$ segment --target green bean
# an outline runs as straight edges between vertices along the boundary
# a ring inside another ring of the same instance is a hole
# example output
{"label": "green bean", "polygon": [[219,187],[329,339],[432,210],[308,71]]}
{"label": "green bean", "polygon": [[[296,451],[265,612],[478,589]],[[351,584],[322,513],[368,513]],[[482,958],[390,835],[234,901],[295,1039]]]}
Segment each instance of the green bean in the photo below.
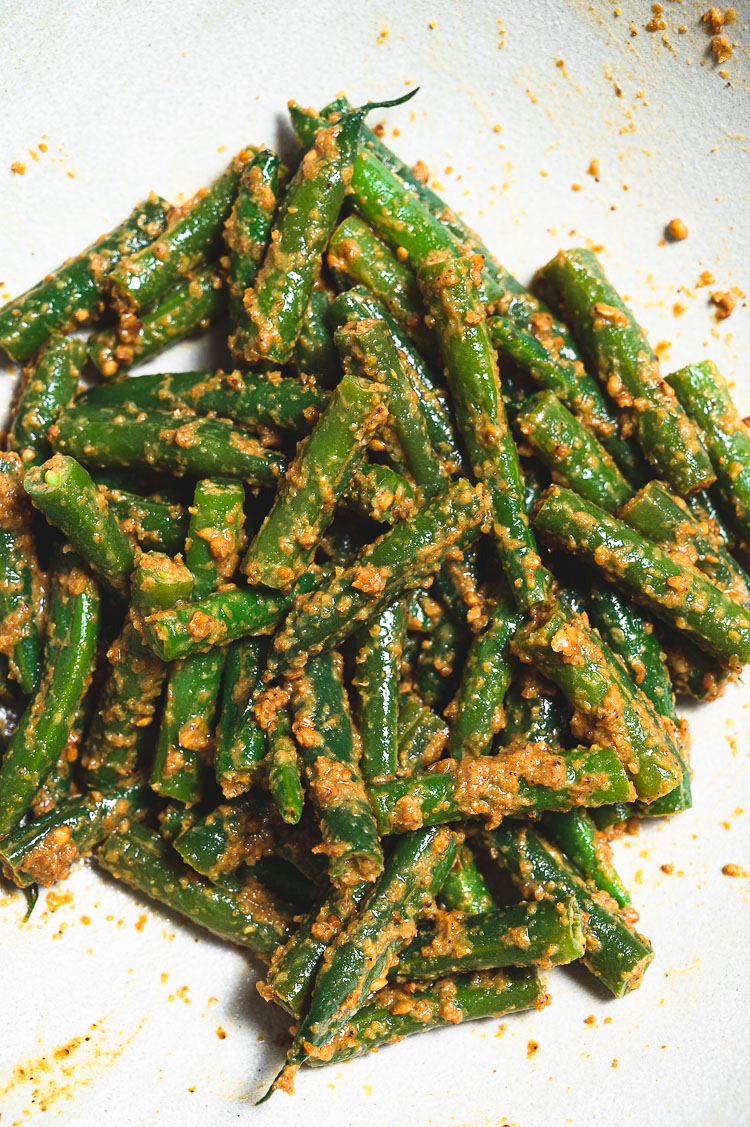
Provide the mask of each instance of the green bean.
{"label": "green bean", "polygon": [[711,701],[720,698],[729,684],[737,680],[743,669],[738,663],[730,664],[721,663],[675,631],[663,631],[661,638],[661,643],[665,653],[671,681],[675,691],[702,701]]}
{"label": "green bean", "polygon": [[154,307],[140,314],[134,326],[130,322],[130,318],[124,318],[116,328],[102,330],[90,338],[87,346],[88,356],[103,377],[110,379],[152,358],[191,334],[204,331],[214,319],[226,310],[227,295],[222,279],[215,267],[207,267],[188,276],[162,297]]}
{"label": "green bean", "polygon": [[500,858],[524,896],[536,900],[574,897],[584,915],[584,930],[586,941],[585,965],[617,998],[639,987],[644,972],[653,958],[653,951],[648,941],[626,923],[625,919],[594,895],[559,853],[528,828],[508,823],[484,834],[485,843],[496,858]]}
{"label": "green bean", "polygon": [[142,621],[144,636],[155,653],[165,662],[208,652],[244,637],[273,633],[285,613],[294,605],[298,596],[310,590],[331,572],[331,567],[306,571],[291,592],[285,593],[246,588],[227,587],[197,602],[185,603],[149,614]]}
{"label": "green bean", "polygon": [[666,378],[690,418],[700,427],[716,474],[719,494],[739,531],[746,540],[750,540],[750,432],[734,404],[727,384],[712,361],[704,361],[684,367]]}
{"label": "green bean", "polygon": [[182,550],[187,532],[188,516],[182,505],[167,503],[153,498],[140,496],[131,492],[99,485],[98,488],[126,534],[133,537],[142,549],[161,552],[173,556]]}
{"label": "green bean", "polygon": [[207,189],[202,189],[187,203],[169,212],[166,228],[155,241],[123,259],[109,275],[108,283],[113,303],[129,322],[133,312],[153,308],[182,279],[189,275],[197,264],[212,256],[218,248],[224,223],[229,216],[243,172],[255,155],[253,149],[243,149],[232,161],[224,173]]}
{"label": "green bean", "polygon": [[33,802],[40,786],[54,766],[66,742],[76,714],[93,675],[99,624],[99,594],[96,584],[84,571],[81,563],[73,553],[63,551],[58,555],[53,575],[48,627],[42,667],[43,674],[9,743],[0,770],[0,835],[4,835],[16,827]]}
{"label": "green bean", "polygon": [[195,477],[218,475],[240,478],[252,484],[274,485],[285,469],[285,460],[279,455],[268,450],[249,433],[222,420],[147,410],[137,410],[124,406],[120,407],[75,406],[63,412],[50,430],[50,439],[55,450],[75,457],[88,467],[139,467],[165,471],[179,476],[186,474]]}
{"label": "green bean", "polygon": [[511,680],[511,666],[510,643],[521,622],[521,618],[510,604],[505,593],[499,589],[491,605],[487,626],[472,642],[464,665],[457,695],[453,706],[454,714],[449,745],[449,755],[454,759],[487,754],[491,749],[495,735],[501,727],[503,702]]}
{"label": "green bean", "polygon": [[[321,130],[306,153],[286,192],[276,217],[267,252],[251,290],[246,291],[244,299],[246,322],[235,335],[233,345],[235,354],[242,353],[249,365],[266,359],[281,364],[289,360],[301,328],[325,247],[336,222],[350,182],[364,114],[375,105],[367,105],[346,114],[334,125]],[[412,97],[412,93],[390,105]]]}
{"label": "green bean", "polygon": [[417,657],[414,675],[415,684],[420,696],[429,707],[441,710],[447,705],[454,693],[459,672],[463,665],[467,647],[467,633],[450,614],[443,613],[433,621],[430,631],[422,643]]}
{"label": "green bean", "polygon": [[89,691],[79,707],[72,724],[67,740],[54,765],[34,798],[31,808],[31,815],[35,819],[47,814],[74,793],[74,776],[78,762],[80,747],[90,716],[91,692]]}
{"label": "green bean", "polygon": [[424,497],[429,499],[443,491],[449,483],[449,474],[431,444],[425,417],[421,409],[418,396],[410,381],[395,344],[383,321],[367,319],[349,323],[336,331],[334,339],[341,355],[345,370],[387,388],[388,416],[408,470]]}
{"label": "green bean", "polygon": [[251,427],[273,427],[302,434],[310,430],[330,397],[326,391],[290,378],[283,378],[279,372],[259,373],[235,373],[186,372],[137,376],[90,388],[76,400],[78,408],[117,406],[168,411],[182,408],[194,411],[200,415],[217,415]]}
{"label": "green bean", "polygon": [[279,947],[273,955],[265,981],[257,986],[261,995],[267,1002],[274,1002],[299,1019],[307,1008],[317,974],[327,948],[341,931],[372,887],[367,881],[353,886],[331,890],[317,901],[285,946]]}
{"label": "green bean", "polygon": [[332,395],[328,404],[308,439],[302,444],[280,485],[273,504],[260,529],[252,541],[242,564],[242,569],[250,584],[288,590],[310,564],[324,531],[332,519],[338,501],[347,488],[371,436],[385,416],[386,388],[381,384],[361,379],[346,373]]}
{"label": "green bean", "polygon": [[533,326],[527,326],[530,331],[506,317],[490,316],[487,322],[493,344],[503,358],[518,366],[537,385],[554,393],[560,401],[599,441],[631,484],[640,485],[649,477],[649,470],[637,448],[621,436],[617,418],[595,380],[586,371],[576,352],[571,359],[563,345],[562,327],[547,311],[533,315]]}
{"label": "green bean", "polygon": [[401,356],[408,377],[418,396],[432,445],[444,461],[451,473],[463,472],[463,456],[454,432],[447,398],[437,385],[425,362],[397,323],[371,293],[362,287],[356,287],[337,296],[331,306],[331,320],[338,329],[351,321],[367,319],[382,320],[387,326]]}
{"label": "green bean", "polygon": [[243,865],[255,866],[261,859],[269,857],[277,844],[275,811],[265,796],[259,799],[254,796],[244,796],[230,803],[221,803],[214,809],[182,826],[174,840],[174,849],[195,871],[215,882],[224,875],[234,873]]}
{"label": "green bean", "polygon": [[216,733],[215,768],[217,780],[225,797],[232,798],[249,790],[266,752],[265,735],[255,719],[253,704],[253,694],[259,683],[268,648],[267,638],[242,638],[227,647],[222,684],[222,701]]}
{"label": "green bean", "polygon": [[[243,299],[245,293],[252,285],[265,252],[277,203],[280,163],[276,154],[269,150],[261,150],[253,156],[240,179],[234,204],[224,229],[224,239],[229,252],[227,266],[230,317],[234,331],[241,333],[247,322]],[[230,336],[229,345],[233,350],[233,336]]]}
{"label": "green bean", "polygon": [[682,498],[674,494],[661,482],[654,480],[637,493],[622,509],[618,515],[644,537],[657,543],[677,559],[696,566],[718,587],[741,603],[750,602],[750,579],[714,533],[709,523],[696,519]]}
{"label": "green bean", "polygon": [[465,479],[458,479],[446,492],[425,505],[413,518],[399,523],[363,550],[350,566],[323,583],[294,607],[275,636],[266,674],[267,679],[304,664],[307,657],[339,643],[405,591],[420,584],[438,568],[450,550],[463,547],[475,536],[487,513],[484,494],[476,490]]}
{"label": "green bean", "polygon": [[606,278],[593,252],[579,248],[560,252],[541,270],[541,276],[552,288],[591,366],[618,407],[632,413],[636,434],[644,454],[660,475],[680,494],[689,494],[710,485],[716,477],[695,425],[681,407],[673,391],[660,374],[657,359],[636,319]]}
{"label": "green bean", "polygon": [[46,434],[48,428],[74,397],[86,356],[86,349],[83,342],[73,337],[53,337],[39,355],[24,370],[21,391],[15,404],[7,442],[8,450],[17,451],[25,465],[40,464],[50,456],[51,450]]}
{"label": "green bean", "polygon": [[397,749],[398,757],[397,773],[399,777],[409,776],[424,769],[439,759],[448,742],[449,736],[449,728],[441,717],[426,706],[421,706],[415,723],[405,732],[399,736]]}
{"label": "green bean", "polygon": [[368,1003],[360,1008],[347,1022],[320,1050],[320,1056],[308,1059],[307,1064],[313,1067],[342,1062],[400,1040],[407,1036],[466,1021],[492,1017],[496,1018],[532,1008],[540,1009],[550,1001],[533,968],[509,968],[503,971],[485,972],[448,977],[431,983],[407,983],[402,986],[387,986],[378,991]]}
{"label": "green bean", "polygon": [[504,701],[503,717],[504,721],[501,736],[503,745],[511,747],[521,743],[544,743],[553,748],[561,748],[564,723],[560,695],[555,686],[543,680],[531,666],[521,665],[517,672]]}
{"label": "green bean", "polygon": [[[192,805],[200,799],[208,773],[208,760],[213,748],[213,726],[224,661],[224,651],[217,650],[176,661],[169,671],[161,723],[151,773],[151,786],[157,793]],[[224,479],[205,479],[196,485],[186,546],[186,565],[195,577],[194,593],[205,596],[236,570],[244,520],[244,490],[240,483]]]}
{"label": "green bean", "polygon": [[622,909],[630,903],[630,897],[612,863],[612,851],[606,836],[598,829],[591,815],[586,810],[572,810],[565,812],[549,812],[542,817],[541,825],[544,833],[567,857],[586,881],[593,882],[596,888],[610,896]]}
{"label": "green bean", "polygon": [[331,303],[331,294],[319,280],[314,284],[290,360],[291,365],[304,380],[305,385],[310,384],[324,388],[334,388],[341,377],[341,369],[338,354],[329,325],[329,314]]}
{"label": "green bean", "polygon": [[459,845],[454,864],[444,881],[439,897],[440,904],[449,911],[470,914],[490,911],[497,906],[484,878],[477,867],[473,852],[467,844]]}
{"label": "green bean", "polygon": [[103,309],[103,294],[109,273],[122,259],[150,243],[163,231],[169,205],[159,197],[153,195],[139,204],[124,222],[107,235],[101,237],[78,256],[69,260],[20,297],[13,299],[0,309],[0,345],[15,362],[23,362],[45,344],[53,333],[79,327],[93,319]]}
{"label": "green bean", "polygon": [[328,246],[327,261],[340,290],[362,285],[370,291],[386,308],[393,319],[398,322],[422,352],[429,356],[434,350],[434,343],[424,323],[425,312],[415,277],[408,267],[399,261],[369,227],[356,216],[348,216],[333,233]]}
{"label": "green bean", "polygon": [[355,738],[342,677],[340,656],[329,651],[307,662],[304,672],[295,682],[292,704],[294,733],[307,780],[308,791],[318,817],[323,840],[321,850],[328,856],[330,880],[336,886],[350,886],[363,881],[375,881],[383,870],[383,856],[373,815],[358,766],[359,750]]}
{"label": "green bean", "polygon": [[456,837],[447,829],[426,829],[405,836],[396,844],[380,880],[327,952],[316,980],[310,1007],[299,1028],[282,1073],[285,1077],[308,1058],[319,1057],[323,1046],[363,1004],[374,984],[384,978],[413,934],[414,921],[425,903],[438,892],[456,854]]}
{"label": "green bean", "polygon": [[300,764],[296,746],[292,734],[292,723],[287,709],[282,707],[276,713],[275,721],[268,734],[268,750],[266,760],[268,787],[284,823],[295,825],[301,819],[304,797],[300,775]]}
{"label": "green bean", "polygon": [[553,481],[568,486],[585,498],[613,513],[632,496],[632,490],[611,456],[599,442],[550,390],[537,393],[523,403],[514,420],[514,430],[531,445],[537,455],[550,471]]}
{"label": "green bean", "polygon": [[568,809],[576,805],[594,806],[628,800],[633,797],[633,790],[615,750],[610,747],[575,748],[567,751],[551,749],[543,744],[527,744],[506,750],[495,756],[478,756],[460,761],[444,760],[426,773],[370,785],[368,789],[380,833],[386,835],[461,819],[485,817],[488,827],[495,827],[506,816],[547,810]]}
{"label": "green bean", "polygon": [[726,662],[750,662],[750,609],[737,604],[699,572],[675,561],[659,546],[645,539],[627,525],[566,489],[552,485],[535,513],[534,525],[544,538],[574,555],[596,565],[608,581],[651,610],[654,614],[690,637],[700,646]]}
{"label": "green bean", "polygon": [[[679,743],[673,724],[658,713],[647,696],[636,685],[583,616],[573,613],[560,601],[515,636],[513,650],[557,685],[575,711],[570,725],[575,738],[594,740],[613,746],[633,780],[638,797],[648,802],[670,792],[681,780]],[[609,801],[626,801],[626,795]]]}
{"label": "green bean", "polygon": [[493,510],[493,529],[500,557],[513,599],[521,611],[545,598],[550,578],[539,557],[523,502],[523,488],[517,452],[509,430],[499,387],[497,364],[487,328],[483,308],[473,279],[476,272],[471,258],[434,257],[418,270],[418,280],[429,312],[435,324],[462,436],[467,447],[474,472],[489,492]]}
{"label": "green bean", "polygon": [[145,615],[156,609],[166,609],[183,600],[189,599],[195,588],[195,577],[180,559],[170,557],[160,552],[148,552],[140,555],[131,580],[131,597],[134,608]]}
{"label": "green bean", "polygon": [[585,944],[582,913],[573,897],[554,902],[544,901],[525,903],[471,915],[439,913],[434,922],[420,925],[414,938],[401,955],[390,976],[391,982],[432,981],[445,976],[515,966],[534,966],[545,969],[575,961],[585,954]]}
{"label": "green bean", "polygon": [[73,458],[58,453],[40,466],[30,466],[24,478],[24,487],[32,502],[44,515],[50,523],[58,527],[76,550],[94,569],[110,590],[122,593],[128,591],[130,576],[135,565],[133,545],[109,508],[105,497],[96,487],[86,469]]}
{"label": "green bean", "polygon": [[247,948],[260,959],[267,963],[278,943],[285,941],[291,929],[291,913],[288,907],[274,897],[253,878],[238,879],[225,876],[220,884],[213,884],[199,877],[177,859],[171,846],[154,831],[136,823],[125,832],[117,833],[106,840],[97,852],[97,862],[113,876],[218,936]]}
{"label": "green bean", "polygon": [[96,790],[64,800],[54,809],[5,836],[0,844],[0,859],[5,875],[20,887],[27,887],[34,882],[47,886],[67,878],[75,861],[88,853],[126,821],[135,821],[147,812],[152,796],[142,780],[131,778],[108,790]]}
{"label": "green bean", "polygon": [[25,694],[31,693],[39,680],[46,613],[45,589],[37,557],[32,527],[32,511],[23,486],[24,470],[20,457],[14,453],[0,453],[0,655],[7,660],[7,672]]}
{"label": "green bean", "polygon": [[394,775],[397,767],[397,743],[398,691],[406,621],[406,602],[402,599],[385,607],[375,619],[360,629],[355,636],[356,652],[356,669],[354,684],[357,691],[357,709],[356,714],[362,747],[361,770],[364,780],[368,782],[375,778]]}

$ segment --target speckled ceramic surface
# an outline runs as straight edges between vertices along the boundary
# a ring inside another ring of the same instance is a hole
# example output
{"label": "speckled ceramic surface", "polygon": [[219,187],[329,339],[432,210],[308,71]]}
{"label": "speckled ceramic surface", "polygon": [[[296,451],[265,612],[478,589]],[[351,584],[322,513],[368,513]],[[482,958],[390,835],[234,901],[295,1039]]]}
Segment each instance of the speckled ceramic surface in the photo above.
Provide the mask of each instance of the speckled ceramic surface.
{"label": "speckled ceramic surface", "polygon": [[[128,5],[98,0],[3,0],[0,17],[0,295],[15,295],[121,218],[151,187],[171,198],[208,182],[242,143],[266,141],[292,149],[284,105],[289,97],[319,106],[341,88],[356,102],[421,86],[417,100],[388,117],[386,137],[407,159],[426,161],[446,198],[474,224],[500,259],[525,279],[559,247],[588,241],[597,248],[614,282],[631,301],[668,368],[708,355],[734,380],[738,404],[750,413],[750,321],[744,298],[725,322],[715,321],[708,294],[735,286],[750,293],[747,128],[750,117],[749,3],[735,0],[734,56],[720,67],[709,53],[710,36],[699,21],[707,2],[665,0],[661,15],[645,3],[556,0],[352,0],[347,3],[251,0],[129,0]],[[281,1094],[261,1109],[252,1104],[280,1062],[284,1020],[259,1001],[244,954],[204,937],[82,866],[68,883],[43,896],[30,924],[21,926],[22,898],[5,890],[0,901],[0,1125],[65,1123],[79,1127],[255,1123],[275,1127],[292,1121],[332,1127],[546,1127],[581,1126],[739,1127],[749,1123],[747,934],[750,927],[750,878],[722,875],[727,862],[750,869],[750,690],[738,684],[717,704],[687,710],[693,733],[695,809],[616,843],[616,864],[629,884],[657,956],[639,991],[617,1002],[605,996],[584,972],[558,970],[547,977],[553,1003],[546,1011],[434,1033],[345,1066],[300,1075],[293,1100]],[[212,362],[217,346],[209,341],[177,347],[167,362],[175,371]],[[677,244],[663,241],[666,222],[682,217],[690,236]],[[16,375],[0,368],[0,390],[9,399]]]}

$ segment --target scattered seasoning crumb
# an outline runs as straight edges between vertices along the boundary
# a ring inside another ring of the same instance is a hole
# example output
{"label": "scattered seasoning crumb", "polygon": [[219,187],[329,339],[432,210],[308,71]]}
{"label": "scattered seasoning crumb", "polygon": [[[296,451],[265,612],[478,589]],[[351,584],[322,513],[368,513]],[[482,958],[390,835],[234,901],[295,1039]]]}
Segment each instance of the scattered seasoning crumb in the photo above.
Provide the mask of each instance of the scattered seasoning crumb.
{"label": "scattered seasoning crumb", "polygon": [[387,39],[389,35],[389,31],[388,27],[381,28],[381,30],[376,39],[377,44],[382,45]]}
{"label": "scattered seasoning crumb", "polygon": [[726,291],[715,291],[711,293],[710,298],[716,307],[715,315],[718,320],[722,320],[728,318],[734,310],[739,300],[743,295],[739,288],[735,286]]}
{"label": "scattered seasoning crumb", "polygon": [[722,63],[728,60],[732,57],[732,46],[729,40],[724,35],[719,35],[714,37],[711,43],[711,52],[715,55],[717,63]]}
{"label": "scattered seasoning crumb", "polygon": [[24,175],[26,171],[26,165],[21,161],[15,161],[11,163],[10,168],[11,172],[17,175]]}
{"label": "scattered seasoning crumb", "polygon": [[587,169],[587,174],[593,177],[598,182],[600,178],[600,163],[597,158],[593,158],[590,163]]}
{"label": "scattered seasoning crumb", "polygon": [[711,7],[701,16],[701,22],[708,24],[708,29],[712,35],[717,35],[725,25],[734,22],[736,15],[736,10],[730,7],[725,12],[717,7]]}
{"label": "scattered seasoning crumb", "polygon": [[725,876],[734,877],[744,877],[748,875],[747,871],[739,865],[732,863],[727,863],[722,868],[722,872]]}
{"label": "scattered seasoning crumb", "polygon": [[677,300],[673,305],[673,314],[676,318],[682,315],[687,311],[687,306]]}
{"label": "scattered seasoning crumb", "polygon": [[434,30],[437,26],[436,21],[430,21],[428,25],[429,28]]}
{"label": "scattered seasoning crumb", "polygon": [[498,1038],[502,1037],[505,1033],[507,1029],[507,1025],[504,1023],[498,1024],[498,1027],[495,1036]]}
{"label": "scattered seasoning crumb", "polygon": [[218,1026],[216,1030],[216,1036],[221,1040],[226,1039],[227,1035],[225,1031],[222,1026]]}
{"label": "scattered seasoning crumb", "polygon": [[571,190],[575,192],[580,191],[582,186],[578,183],[574,182],[571,186]]}
{"label": "scattered seasoning crumb", "polygon": [[604,1020],[603,1024],[612,1024],[613,1019],[611,1018],[613,1017],[606,1017]]}
{"label": "scattered seasoning crumb", "polygon": [[674,866],[669,863],[665,863],[660,866],[662,872],[667,875],[671,875],[674,871]]}
{"label": "scattered seasoning crumb", "polygon": [[678,218],[674,218],[669,221],[667,228],[668,234],[672,240],[681,241],[687,238],[688,234],[688,227],[682,219]]}
{"label": "scattered seasoning crumb", "polygon": [[190,1087],[189,1086],[188,1091],[190,1093],[194,1093],[196,1090],[196,1086],[194,1085]]}
{"label": "scattered seasoning crumb", "polygon": [[75,174],[71,171],[66,171],[66,176],[71,179],[75,179]]}
{"label": "scattered seasoning crumb", "polygon": [[160,976],[160,981],[162,985],[166,983],[169,977],[169,973],[167,972],[162,972]]}
{"label": "scattered seasoning crumb", "polygon": [[530,1040],[527,1044],[527,1059],[533,1059],[539,1051],[539,1044],[534,1040]]}
{"label": "scattered seasoning crumb", "polygon": [[584,1024],[591,1025],[595,1024],[596,1019],[594,1014],[590,1014],[584,1019]]}
{"label": "scattered seasoning crumb", "polygon": [[619,1062],[617,1058],[613,1058],[611,1066],[614,1069],[618,1068],[619,1064]]}
{"label": "scattered seasoning crumb", "polygon": [[713,274],[710,270],[706,269],[700,275],[696,283],[696,287],[700,287],[710,285],[715,282],[715,278]]}
{"label": "scattered seasoning crumb", "polygon": [[138,917],[134,925],[134,926],[137,931],[142,932],[146,924],[147,920],[147,915],[143,914]]}

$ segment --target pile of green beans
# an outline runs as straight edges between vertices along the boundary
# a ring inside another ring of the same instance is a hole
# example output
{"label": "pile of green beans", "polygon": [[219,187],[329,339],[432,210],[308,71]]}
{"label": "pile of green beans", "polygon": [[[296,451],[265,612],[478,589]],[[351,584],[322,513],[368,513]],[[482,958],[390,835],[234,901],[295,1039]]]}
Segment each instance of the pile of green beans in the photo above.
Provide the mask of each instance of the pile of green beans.
{"label": "pile of green beans", "polygon": [[[636,988],[654,955],[612,857],[619,825],[690,810],[688,729],[677,713],[678,696],[717,697],[750,660],[750,581],[740,557],[750,544],[750,433],[716,367],[702,360],[664,378],[643,331],[588,249],[561,250],[538,274],[538,296],[511,276],[453,210],[363,123],[367,111],[340,98],[317,113],[289,107],[303,153],[292,171],[270,149],[244,148],[216,181],[177,209],[152,195],[119,227],[0,310],[0,347],[23,369],[0,463],[0,862],[4,876],[29,894],[63,879],[88,855],[117,879],[257,957],[266,967],[260,995],[294,1017],[294,1039],[272,1088],[290,1089],[299,1065],[326,1066],[428,1029],[547,1004],[541,971],[579,960],[615,998]],[[212,321],[230,351],[235,370],[129,373]],[[493,864],[501,867],[521,898],[499,907],[493,891]],[[73,333],[109,316],[85,341]]]}

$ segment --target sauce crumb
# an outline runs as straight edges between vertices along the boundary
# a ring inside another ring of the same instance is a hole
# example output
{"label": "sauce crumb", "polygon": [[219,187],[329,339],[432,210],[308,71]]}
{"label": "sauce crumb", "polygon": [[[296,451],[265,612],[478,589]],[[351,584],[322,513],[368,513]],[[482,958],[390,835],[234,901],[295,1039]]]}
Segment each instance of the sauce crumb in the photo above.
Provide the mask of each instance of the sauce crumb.
{"label": "sauce crumb", "polygon": [[534,1040],[530,1040],[527,1044],[527,1059],[533,1059],[539,1051],[539,1044]]}
{"label": "sauce crumb", "polygon": [[590,1014],[584,1019],[584,1023],[588,1025],[594,1025],[596,1020],[594,1014]]}
{"label": "sauce crumb", "polygon": [[613,1058],[611,1066],[614,1069],[618,1068],[619,1064],[619,1062],[617,1058]]}
{"label": "sauce crumb", "polygon": [[722,872],[725,876],[734,877],[746,877],[748,874],[746,870],[739,865],[732,863],[727,863],[722,868]]}
{"label": "sauce crumb", "polygon": [[669,221],[667,228],[668,236],[675,241],[681,241],[687,238],[689,233],[688,228],[684,221],[680,218],[674,218]]}
{"label": "sauce crumb", "polygon": [[671,875],[674,871],[674,865],[667,863],[660,865],[661,871],[667,875]]}
{"label": "sauce crumb", "polygon": [[587,174],[593,177],[598,182],[600,178],[600,163],[597,158],[593,158],[590,163],[587,169]]}
{"label": "sauce crumb", "polygon": [[725,291],[715,291],[711,293],[710,298],[716,307],[715,315],[718,320],[722,320],[728,318],[733,312],[739,300],[743,295],[737,286]]}
{"label": "sauce crumb", "polygon": [[15,161],[11,163],[10,168],[11,172],[17,175],[24,175],[26,171],[26,165],[21,161]]}
{"label": "sauce crumb", "polygon": [[226,1039],[227,1035],[225,1031],[222,1026],[218,1026],[216,1030],[216,1035],[218,1039],[222,1040]]}

